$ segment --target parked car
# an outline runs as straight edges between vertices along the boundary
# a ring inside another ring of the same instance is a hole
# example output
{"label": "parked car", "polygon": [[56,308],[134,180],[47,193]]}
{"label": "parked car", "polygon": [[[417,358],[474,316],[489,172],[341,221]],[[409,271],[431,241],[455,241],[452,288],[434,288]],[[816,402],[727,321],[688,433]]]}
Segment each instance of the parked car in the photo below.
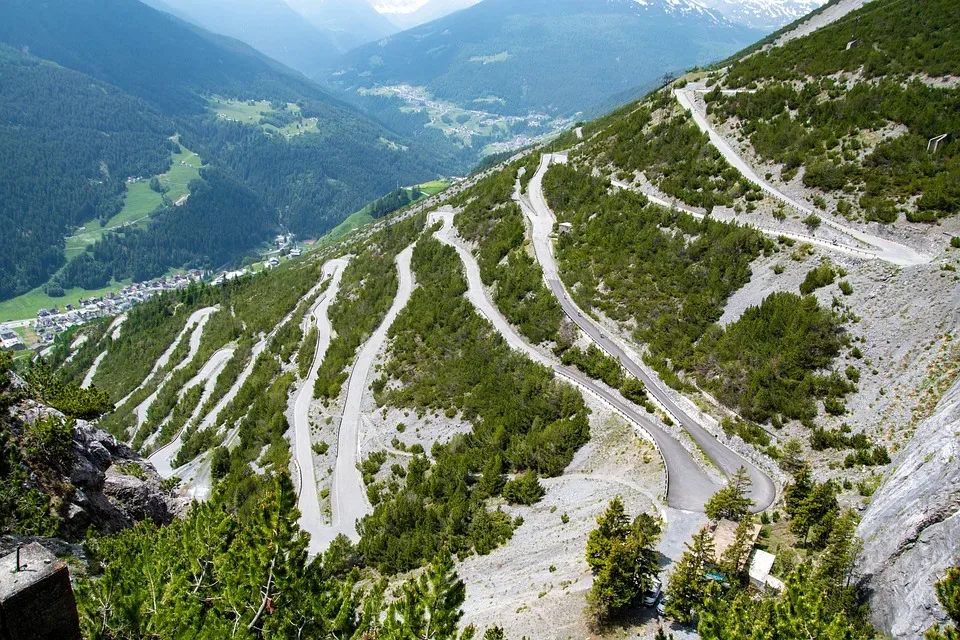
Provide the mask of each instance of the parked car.
{"label": "parked car", "polygon": [[669,596],[664,595],[660,600],[657,606],[657,611],[659,616],[665,616],[665,610],[666,606],[669,601]]}
{"label": "parked car", "polygon": [[644,593],[644,606],[652,606],[656,604],[662,592],[662,583],[659,578],[654,577],[650,588]]}

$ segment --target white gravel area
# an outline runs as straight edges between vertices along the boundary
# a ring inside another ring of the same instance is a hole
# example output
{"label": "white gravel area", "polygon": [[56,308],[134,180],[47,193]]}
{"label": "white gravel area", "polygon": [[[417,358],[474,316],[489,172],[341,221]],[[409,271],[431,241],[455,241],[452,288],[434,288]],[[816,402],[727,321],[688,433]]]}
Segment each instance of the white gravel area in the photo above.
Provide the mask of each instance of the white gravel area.
{"label": "white gravel area", "polygon": [[513,517],[522,516],[523,522],[509,542],[485,556],[472,556],[460,563],[456,569],[467,586],[463,625],[474,624],[480,629],[500,624],[510,638],[583,638],[589,636],[583,609],[592,578],[584,557],[587,537],[611,499],[619,494],[631,516],[644,512],[659,514],[660,508],[653,497],[662,486],[664,470],[661,459],[652,446],[617,414],[587,399],[592,409],[590,442],[580,449],[562,476],[543,480],[547,493],[541,502],[529,507],[514,507],[495,502]]}

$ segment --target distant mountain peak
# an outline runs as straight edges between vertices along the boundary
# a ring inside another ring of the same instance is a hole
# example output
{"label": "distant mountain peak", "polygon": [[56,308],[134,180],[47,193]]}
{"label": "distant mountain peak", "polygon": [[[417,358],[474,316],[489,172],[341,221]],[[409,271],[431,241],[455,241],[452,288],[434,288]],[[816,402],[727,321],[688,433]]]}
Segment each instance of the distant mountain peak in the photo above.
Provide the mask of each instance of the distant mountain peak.
{"label": "distant mountain peak", "polygon": [[754,28],[766,30],[774,30],[784,26],[798,19],[825,4],[826,0],[697,0],[705,7],[723,16],[732,22]]}

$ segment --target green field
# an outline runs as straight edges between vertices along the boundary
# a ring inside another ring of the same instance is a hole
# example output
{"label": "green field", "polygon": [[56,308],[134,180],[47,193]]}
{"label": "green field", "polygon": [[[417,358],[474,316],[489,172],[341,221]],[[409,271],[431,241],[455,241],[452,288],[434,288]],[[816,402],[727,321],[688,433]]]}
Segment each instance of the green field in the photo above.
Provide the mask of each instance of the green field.
{"label": "green field", "polygon": [[[210,108],[222,118],[237,121],[241,123],[258,126],[268,133],[279,134],[288,139],[301,134],[319,131],[318,118],[302,118],[299,106],[293,103],[289,103],[280,111],[274,109],[270,102],[265,100],[247,102],[219,97],[215,97],[210,100]],[[278,127],[272,124],[262,123],[261,119],[264,113],[268,114],[295,115],[297,119],[283,127]]]}
{"label": "green field", "polygon": [[38,310],[44,308],[58,307],[62,310],[66,304],[78,305],[80,298],[97,297],[109,292],[117,292],[129,283],[112,283],[105,288],[94,290],[88,290],[77,288],[66,290],[64,297],[52,298],[44,293],[40,287],[9,300],[0,303],[0,322],[35,318]]}
{"label": "green field", "polygon": [[166,195],[171,202],[175,202],[183,196],[189,193],[188,187],[190,182],[199,178],[199,170],[202,165],[202,160],[197,154],[181,146],[181,153],[173,154],[171,169],[165,174],[159,176],[161,184],[168,188]]}
{"label": "green field", "polygon": [[436,180],[430,182],[424,183],[416,186],[428,196],[433,196],[449,187],[451,183],[443,180]]}
{"label": "green field", "polygon": [[[368,212],[368,206],[352,214],[336,227],[325,235],[316,243],[315,247],[326,246],[338,240],[354,230],[372,222],[375,220]],[[416,185],[424,195],[424,197],[430,197],[444,190],[450,186],[450,182],[438,180]]]}
{"label": "green field", "polygon": [[[163,203],[163,196],[149,188],[149,180],[144,180],[127,185],[123,209],[101,227],[98,220],[92,220],[66,238],[64,255],[68,261],[83,252],[87,246],[93,244],[108,232],[129,224],[145,224],[150,214]],[[171,202],[175,202],[188,192],[188,186],[191,181],[199,177],[200,159],[195,153],[181,147],[181,153],[171,155],[172,162],[171,169],[165,174],[157,176],[162,184],[170,189],[166,195]]]}

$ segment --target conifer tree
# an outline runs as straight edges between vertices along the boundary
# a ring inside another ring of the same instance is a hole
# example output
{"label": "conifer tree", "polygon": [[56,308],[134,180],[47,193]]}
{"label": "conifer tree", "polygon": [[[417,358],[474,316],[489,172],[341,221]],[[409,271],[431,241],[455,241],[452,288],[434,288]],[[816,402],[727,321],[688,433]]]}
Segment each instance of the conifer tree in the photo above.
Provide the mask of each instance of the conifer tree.
{"label": "conifer tree", "polygon": [[752,484],[745,467],[740,467],[725,487],[716,492],[706,504],[705,509],[707,516],[713,520],[727,519],[739,522],[749,511],[754,503],[746,496]]}
{"label": "conifer tree", "polygon": [[952,624],[946,626],[938,624],[931,628],[925,635],[926,640],[960,640],[960,601],[960,567],[955,566],[948,569],[945,576],[934,584],[938,600],[951,620]]}
{"label": "conifer tree", "polygon": [[671,574],[666,593],[668,600],[665,609],[665,613],[679,622],[687,624],[694,620],[707,595],[711,581],[705,575],[708,568],[714,561],[714,537],[708,528],[704,527],[695,535]]}

